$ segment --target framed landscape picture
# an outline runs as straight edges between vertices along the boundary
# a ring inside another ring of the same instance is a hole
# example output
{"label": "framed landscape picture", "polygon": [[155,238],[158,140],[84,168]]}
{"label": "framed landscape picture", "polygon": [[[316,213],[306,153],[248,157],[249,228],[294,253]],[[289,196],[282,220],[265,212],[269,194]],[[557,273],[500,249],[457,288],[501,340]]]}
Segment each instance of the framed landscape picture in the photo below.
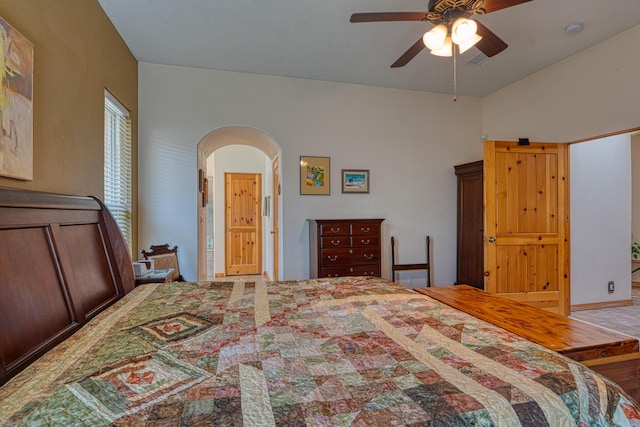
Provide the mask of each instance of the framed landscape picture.
{"label": "framed landscape picture", "polygon": [[300,159],[300,195],[330,195],[330,157],[323,157],[301,156]]}
{"label": "framed landscape picture", "polygon": [[362,170],[342,169],[342,193],[369,193],[369,170]]}

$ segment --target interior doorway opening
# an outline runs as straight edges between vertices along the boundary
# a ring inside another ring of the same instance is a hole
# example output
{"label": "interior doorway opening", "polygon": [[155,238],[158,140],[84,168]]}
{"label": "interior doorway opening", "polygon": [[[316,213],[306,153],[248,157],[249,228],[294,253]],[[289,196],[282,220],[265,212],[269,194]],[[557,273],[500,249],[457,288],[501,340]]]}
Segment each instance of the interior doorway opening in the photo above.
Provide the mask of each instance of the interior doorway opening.
{"label": "interior doorway opening", "polygon": [[[198,172],[206,181],[206,188],[198,196],[198,280],[205,280],[225,276],[225,236],[226,232],[225,221],[225,172],[259,173],[263,175],[262,182],[262,191],[259,210],[262,227],[262,270],[270,279],[277,280],[277,271],[281,271],[281,261],[277,255],[282,241],[278,232],[280,216],[273,213],[279,211],[282,200],[274,195],[279,189],[273,189],[273,164],[279,161],[280,149],[278,145],[269,135],[255,128],[236,126],[230,126],[217,129],[206,135],[198,144]],[[278,203],[274,207],[274,198]]]}

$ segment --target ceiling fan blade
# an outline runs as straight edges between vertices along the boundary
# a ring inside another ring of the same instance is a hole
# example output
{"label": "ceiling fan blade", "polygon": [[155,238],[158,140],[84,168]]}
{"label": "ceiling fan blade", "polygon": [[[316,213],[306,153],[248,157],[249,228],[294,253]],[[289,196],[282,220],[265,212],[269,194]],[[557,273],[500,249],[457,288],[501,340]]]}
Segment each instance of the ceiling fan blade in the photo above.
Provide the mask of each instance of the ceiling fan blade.
{"label": "ceiling fan blade", "polygon": [[425,48],[424,42],[421,37],[417,42],[412,45],[406,52],[391,65],[391,68],[397,68],[405,66],[408,63],[419,53]]}
{"label": "ceiling fan blade", "polygon": [[483,53],[488,57],[494,56],[506,49],[508,45],[494,33],[481,23],[476,20],[477,26],[477,34],[481,36],[482,38],[475,46]]}
{"label": "ceiling fan blade", "polygon": [[495,11],[514,6],[531,1],[532,0],[485,0],[483,8],[485,9],[486,13],[494,12]]}
{"label": "ceiling fan blade", "polygon": [[426,13],[424,12],[368,12],[364,13],[355,13],[351,15],[350,22],[374,22],[397,21],[421,21],[425,19]]}

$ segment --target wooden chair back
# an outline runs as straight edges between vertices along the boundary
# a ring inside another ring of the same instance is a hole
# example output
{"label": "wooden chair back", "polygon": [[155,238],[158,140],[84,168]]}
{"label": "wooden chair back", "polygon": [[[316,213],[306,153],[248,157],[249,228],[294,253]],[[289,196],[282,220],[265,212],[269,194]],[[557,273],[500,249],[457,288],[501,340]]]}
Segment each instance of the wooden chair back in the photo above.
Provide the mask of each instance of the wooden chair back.
{"label": "wooden chair back", "polygon": [[168,243],[163,245],[151,245],[149,251],[143,250],[140,251],[142,258],[154,261],[154,268],[159,269],[172,268],[174,269],[173,276],[168,280],[173,281],[185,281],[180,272],[177,253],[177,245],[170,249]]}
{"label": "wooden chair back", "polygon": [[431,278],[430,247],[430,237],[426,235],[426,263],[404,264],[397,264],[395,258],[395,240],[393,236],[391,238],[392,277],[392,281],[396,282],[396,272],[399,271],[422,270],[426,270],[427,282],[427,287],[431,287]]}

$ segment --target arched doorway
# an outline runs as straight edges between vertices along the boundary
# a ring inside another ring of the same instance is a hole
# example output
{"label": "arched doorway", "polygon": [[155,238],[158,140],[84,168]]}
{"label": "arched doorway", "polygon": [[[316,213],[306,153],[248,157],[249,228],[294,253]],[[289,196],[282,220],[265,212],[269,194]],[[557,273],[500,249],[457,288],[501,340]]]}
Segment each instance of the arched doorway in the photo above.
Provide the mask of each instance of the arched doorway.
{"label": "arched doorway", "polygon": [[[268,134],[255,128],[240,126],[227,126],[215,130],[209,133],[198,143],[197,154],[197,169],[203,171],[205,177],[213,172],[207,170],[207,159],[217,150],[223,147],[235,145],[254,147],[259,150],[272,162],[277,164],[280,156],[280,147]],[[278,215],[273,214],[279,212],[281,202],[278,197],[280,193],[279,189],[268,186],[265,195],[271,202],[269,206],[268,230],[264,232],[264,250],[271,255],[265,262],[265,271],[270,271],[273,279],[277,279],[277,273],[280,269],[280,260],[277,254],[281,252],[279,248],[282,240],[277,232],[279,225]],[[207,224],[208,220],[206,206],[202,203],[202,199],[198,196],[198,261],[197,266],[198,280],[207,280]],[[218,198],[225,198],[222,194],[214,193],[212,202],[223,203]],[[270,179],[269,183],[277,181]],[[276,173],[280,174],[279,169]]]}

